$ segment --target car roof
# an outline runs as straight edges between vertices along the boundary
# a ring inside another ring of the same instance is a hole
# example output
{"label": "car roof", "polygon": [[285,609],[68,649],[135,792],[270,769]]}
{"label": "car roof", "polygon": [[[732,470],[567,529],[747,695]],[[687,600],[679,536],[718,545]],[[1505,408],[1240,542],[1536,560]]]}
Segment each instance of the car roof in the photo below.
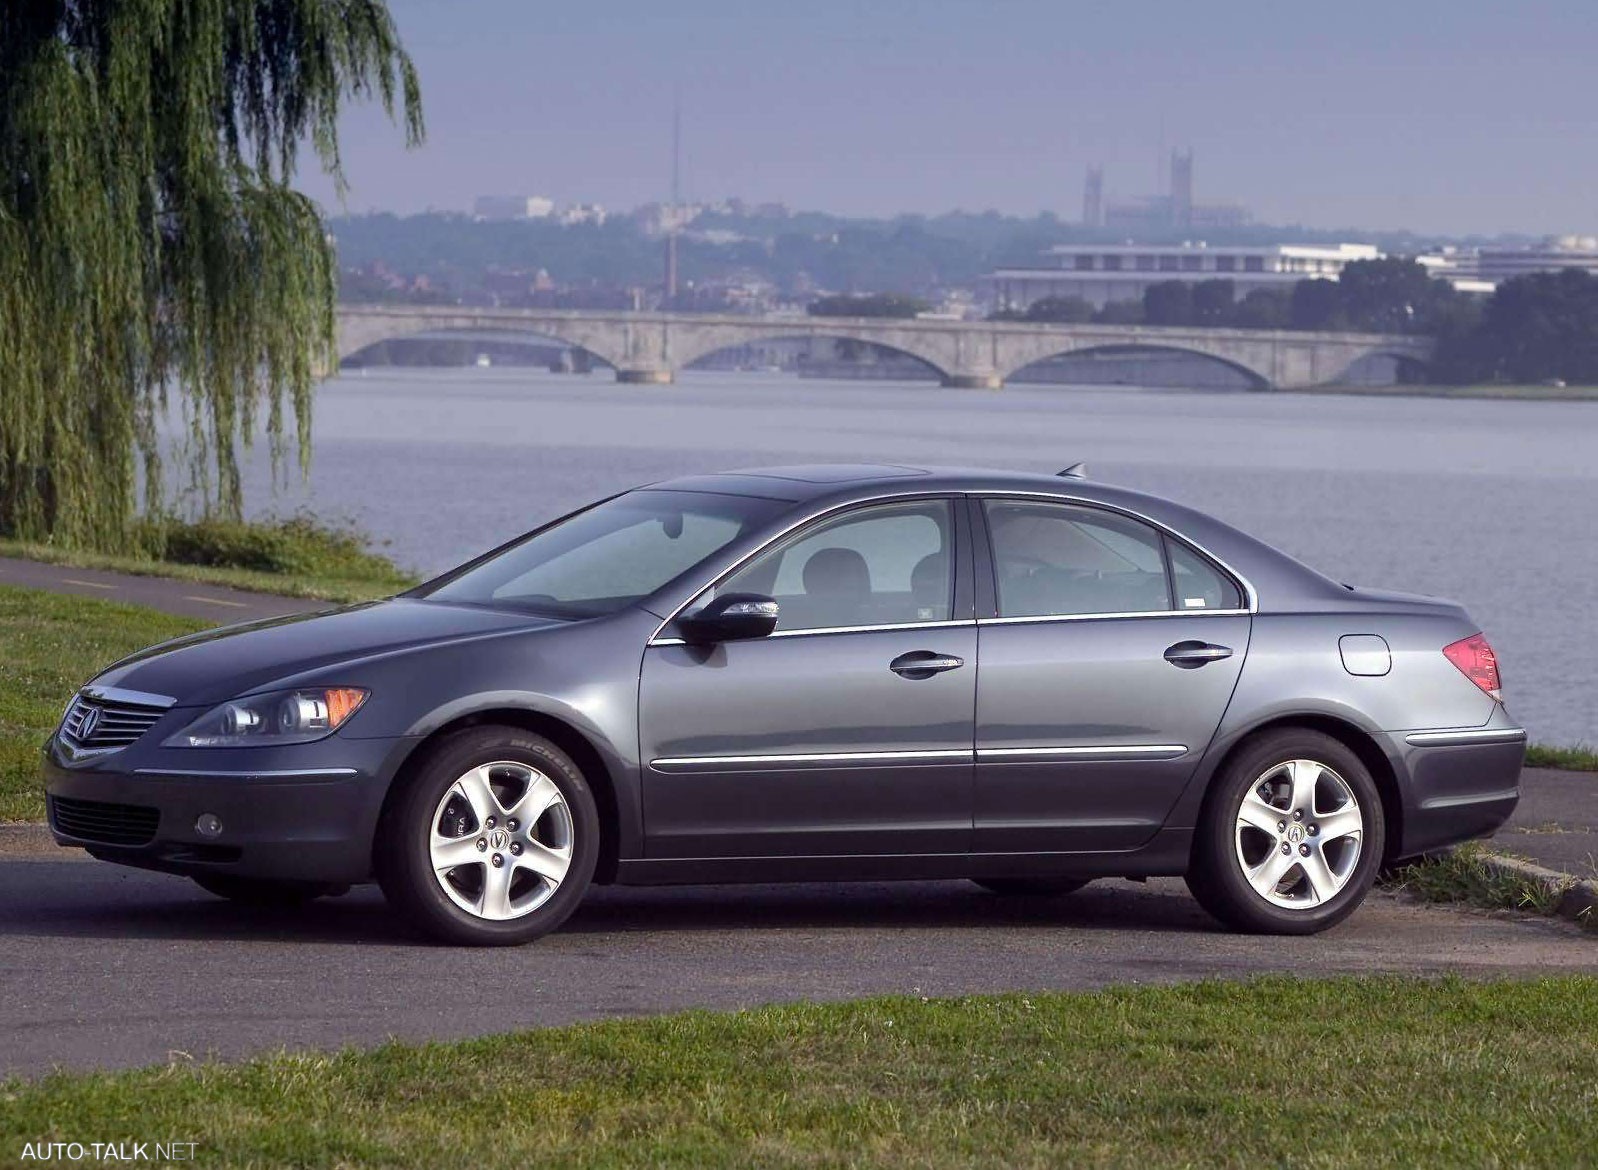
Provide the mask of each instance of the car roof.
{"label": "car roof", "polygon": [[682,478],[648,485],[657,489],[719,492],[803,501],[863,489],[896,489],[908,492],[991,490],[1009,488],[1020,490],[1058,489],[1062,482],[1058,477],[1041,474],[988,469],[929,467],[894,464],[813,464],[739,469]]}

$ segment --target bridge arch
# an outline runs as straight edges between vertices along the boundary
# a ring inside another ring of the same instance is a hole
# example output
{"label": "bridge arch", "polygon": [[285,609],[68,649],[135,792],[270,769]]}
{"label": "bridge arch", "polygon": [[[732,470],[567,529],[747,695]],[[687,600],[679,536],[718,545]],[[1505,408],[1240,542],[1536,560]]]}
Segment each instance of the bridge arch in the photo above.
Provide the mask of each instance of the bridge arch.
{"label": "bridge arch", "polygon": [[910,358],[926,369],[926,376],[931,380],[948,381],[950,375],[944,364],[946,356],[912,337],[884,337],[874,330],[870,336],[861,336],[862,331],[844,326],[829,327],[824,317],[813,323],[797,323],[792,328],[776,325],[763,329],[742,325],[726,328],[711,327],[700,330],[689,330],[675,338],[671,354],[674,366],[679,370],[688,369],[703,359],[725,350],[771,342],[851,342]]}
{"label": "bridge arch", "polygon": [[1106,358],[1124,358],[1173,356],[1198,360],[1225,368],[1239,376],[1243,389],[1260,390],[1269,389],[1272,383],[1268,374],[1237,359],[1193,346],[1141,340],[1109,341],[1059,347],[1048,353],[1028,357],[1003,371],[1004,381],[1009,382],[1027,370],[1061,358],[1081,357]]}
{"label": "bridge arch", "polygon": [[490,312],[463,308],[457,311],[430,310],[424,314],[390,311],[340,310],[338,328],[338,358],[340,362],[381,342],[425,335],[493,332],[541,339],[587,352],[600,361],[620,369],[627,365],[630,345],[637,349],[632,337],[624,332],[597,329],[579,319],[563,318],[502,319]]}
{"label": "bridge arch", "polygon": [[340,364],[345,364],[391,342],[421,341],[432,342],[458,342],[462,344],[483,346],[513,344],[586,354],[595,365],[608,364],[586,349],[545,330],[523,326],[486,325],[463,329],[438,328],[429,323],[421,328],[396,331],[393,335],[373,340],[345,353],[341,343]]}

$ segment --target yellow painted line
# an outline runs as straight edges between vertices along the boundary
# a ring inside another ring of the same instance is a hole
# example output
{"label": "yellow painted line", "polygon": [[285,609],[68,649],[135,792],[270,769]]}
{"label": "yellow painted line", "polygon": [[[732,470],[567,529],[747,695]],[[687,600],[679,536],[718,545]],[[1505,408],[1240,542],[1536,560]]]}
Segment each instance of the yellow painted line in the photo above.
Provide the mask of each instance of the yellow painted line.
{"label": "yellow painted line", "polygon": [[61,578],[62,583],[70,584],[84,587],[109,591],[114,591],[120,587],[114,585],[69,578]]}
{"label": "yellow painted line", "polygon": [[248,604],[234,601],[196,595],[185,595],[183,599],[214,605],[235,608],[248,608]]}

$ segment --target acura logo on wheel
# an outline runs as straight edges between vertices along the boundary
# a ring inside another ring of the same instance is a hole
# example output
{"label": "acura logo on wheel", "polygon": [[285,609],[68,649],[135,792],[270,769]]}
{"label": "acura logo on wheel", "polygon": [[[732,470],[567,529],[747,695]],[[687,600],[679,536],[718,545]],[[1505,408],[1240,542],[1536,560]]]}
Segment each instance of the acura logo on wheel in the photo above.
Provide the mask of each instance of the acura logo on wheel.
{"label": "acura logo on wheel", "polygon": [[505,830],[495,829],[489,835],[489,843],[491,848],[496,851],[502,851],[510,845],[510,836]]}
{"label": "acura logo on wheel", "polygon": [[77,738],[83,741],[87,741],[91,739],[98,727],[102,717],[101,709],[87,705],[79,721],[77,731]]}

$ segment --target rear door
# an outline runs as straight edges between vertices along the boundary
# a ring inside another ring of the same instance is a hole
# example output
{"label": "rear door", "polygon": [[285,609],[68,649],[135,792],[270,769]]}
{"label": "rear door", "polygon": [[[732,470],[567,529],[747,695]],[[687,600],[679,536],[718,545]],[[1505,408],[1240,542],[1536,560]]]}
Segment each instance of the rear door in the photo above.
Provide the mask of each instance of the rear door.
{"label": "rear door", "polygon": [[977,566],[980,668],[977,689],[974,848],[977,852],[1101,851],[1136,848],[1155,834],[1196,767],[1226,710],[1245,657],[1251,622],[1240,585],[1202,554],[1137,519],[1104,509],[1031,499],[992,497],[973,501],[973,520],[980,534]]}

